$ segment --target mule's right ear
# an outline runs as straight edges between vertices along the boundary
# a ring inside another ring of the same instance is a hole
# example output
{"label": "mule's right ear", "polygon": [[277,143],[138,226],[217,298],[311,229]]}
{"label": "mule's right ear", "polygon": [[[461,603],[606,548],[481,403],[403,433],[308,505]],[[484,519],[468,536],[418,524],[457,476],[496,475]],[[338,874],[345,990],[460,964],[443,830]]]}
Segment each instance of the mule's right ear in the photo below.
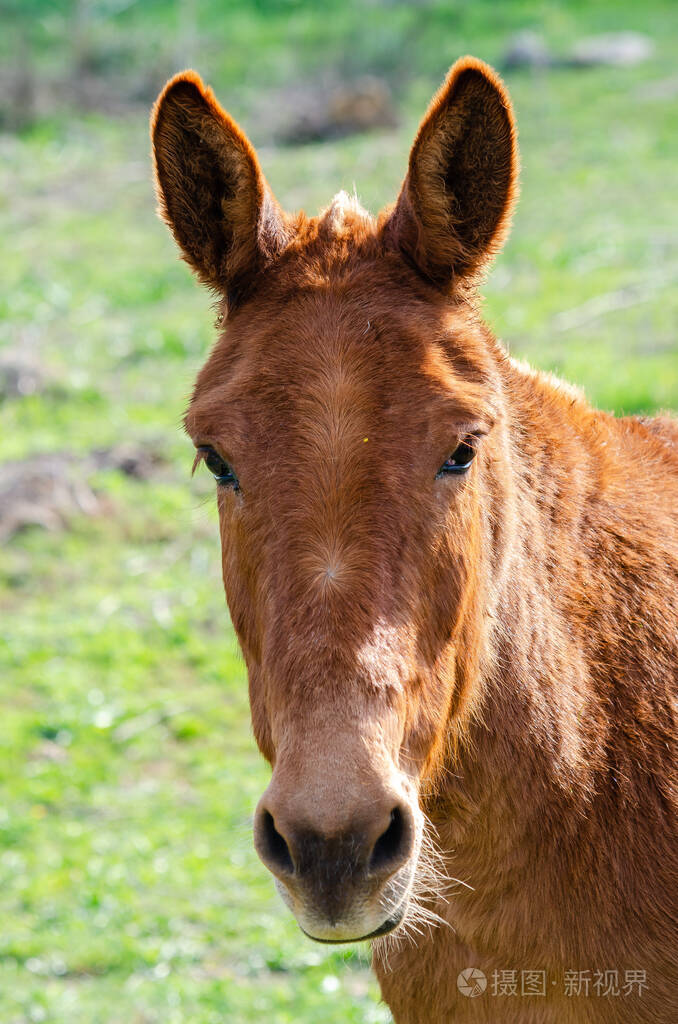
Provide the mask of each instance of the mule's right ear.
{"label": "mule's right ear", "polygon": [[288,233],[286,221],[263,176],[253,148],[238,126],[221,107],[196,73],[187,70],[169,81],[154,106],[151,121],[151,133],[159,211],[171,230],[187,261],[204,283],[225,295],[231,305],[243,296],[260,271],[286,244]]}

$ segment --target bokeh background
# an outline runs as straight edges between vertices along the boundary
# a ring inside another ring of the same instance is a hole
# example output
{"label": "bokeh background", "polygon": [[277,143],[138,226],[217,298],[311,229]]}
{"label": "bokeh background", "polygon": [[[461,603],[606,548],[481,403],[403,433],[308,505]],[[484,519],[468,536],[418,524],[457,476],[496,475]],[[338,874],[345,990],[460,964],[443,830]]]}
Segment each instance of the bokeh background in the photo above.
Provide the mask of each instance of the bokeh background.
{"label": "bokeh background", "polygon": [[215,335],[209,296],[196,286],[154,211],[147,130],[149,106],[168,75],[186,66],[197,67],[258,147],[265,171],[284,206],[317,211],[343,186],[374,210],[395,197],[418,120],[453,59],[468,51],[501,68],[516,104],[522,153],[522,196],[510,241],[487,282],[486,316],[513,353],[578,382],[596,403],[624,414],[678,406],[678,5],[675,1],[351,0],[2,0],[0,20],[0,1023],[159,1024],[224,1022],[386,1022],[364,949],[326,949],[305,939],[280,903],[251,846],[251,814],[268,775],[251,737],[244,671],[223,601],[213,492],[206,476],[190,477],[192,450],[179,425],[193,378]]}

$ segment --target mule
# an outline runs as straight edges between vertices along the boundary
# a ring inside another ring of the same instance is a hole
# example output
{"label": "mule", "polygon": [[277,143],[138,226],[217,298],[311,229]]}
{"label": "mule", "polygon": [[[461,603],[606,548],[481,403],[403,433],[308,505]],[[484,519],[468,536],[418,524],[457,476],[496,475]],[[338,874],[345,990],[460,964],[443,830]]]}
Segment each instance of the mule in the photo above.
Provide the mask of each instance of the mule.
{"label": "mule", "polygon": [[152,113],[152,140],[160,210],[192,270],[218,295],[222,331],[195,385],[185,422],[198,456],[216,479],[225,593],[247,666],[254,736],[273,773],[254,816],[254,846],[305,934],[321,942],[373,941],[373,965],[396,1024],[509,1021],[527,1024],[678,1021],[678,835],[676,807],[678,652],[678,426],[671,418],[617,418],[592,408],[578,390],[511,359],[480,318],[477,284],[505,237],[517,192],[518,154],[512,106],[500,78],[482,62],[466,57],[454,65],[418,129],[400,196],[376,220],[343,192],[316,218],[281,211],[246,137],[193,71],[167,83]]}

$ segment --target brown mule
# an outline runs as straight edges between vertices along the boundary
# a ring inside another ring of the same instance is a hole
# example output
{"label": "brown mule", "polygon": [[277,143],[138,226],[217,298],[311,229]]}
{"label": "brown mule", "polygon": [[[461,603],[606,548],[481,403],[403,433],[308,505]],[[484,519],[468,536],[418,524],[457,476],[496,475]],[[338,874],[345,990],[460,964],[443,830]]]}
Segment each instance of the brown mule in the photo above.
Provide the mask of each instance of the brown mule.
{"label": "brown mule", "polygon": [[153,110],[152,133],[159,206],[190,266],[222,299],[224,329],[196,383],[185,425],[217,481],[226,595],[248,668],[254,734],[274,773],[255,814],[255,845],[304,932],[323,942],[374,938],[374,966],[396,1023],[462,1022],[673,1024],[678,1020],[678,867],[676,705],[678,689],[678,427],[673,419],[617,419],[591,408],[578,391],[511,360],[480,319],[475,287],[506,234],[517,189],[517,144],[511,105],[499,77],[483,63],[467,57],[455,64],[419,128],[398,202],[375,220],[343,193],[317,218],[282,213],[248,141],[193,71],[170,80]]}

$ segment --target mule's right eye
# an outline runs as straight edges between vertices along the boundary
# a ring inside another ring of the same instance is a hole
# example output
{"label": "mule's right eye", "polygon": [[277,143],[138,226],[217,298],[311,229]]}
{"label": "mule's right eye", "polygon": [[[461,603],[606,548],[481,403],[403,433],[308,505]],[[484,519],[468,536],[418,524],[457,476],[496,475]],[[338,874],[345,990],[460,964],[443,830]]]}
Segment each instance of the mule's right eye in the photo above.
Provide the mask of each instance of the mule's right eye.
{"label": "mule's right eye", "polygon": [[447,474],[455,474],[459,475],[464,474],[468,471],[476,454],[476,449],[474,445],[468,441],[462,441],[439,469],[437,476],[439,478]]}
{"label": "mule's right eye", "polygon": [[223,486],[229,486],[237,490],[239,489],[239,482],[234,472],[228,463],[210,446],[199,446],[197,449],[200,457],[214,477],[218,485]]}

